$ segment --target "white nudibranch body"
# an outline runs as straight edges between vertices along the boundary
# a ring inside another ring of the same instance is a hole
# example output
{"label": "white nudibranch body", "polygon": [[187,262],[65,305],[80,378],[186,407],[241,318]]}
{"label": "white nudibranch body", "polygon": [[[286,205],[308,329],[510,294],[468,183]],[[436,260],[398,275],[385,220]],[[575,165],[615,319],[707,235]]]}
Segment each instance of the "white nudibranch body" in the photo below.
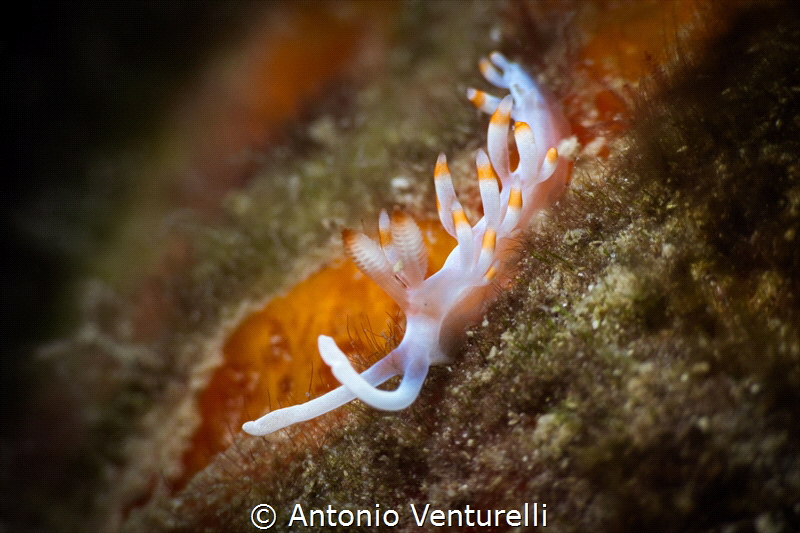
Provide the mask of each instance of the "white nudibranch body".
{"label": "white nudibranch body", "polygon": [[[473,89],[468,89],[468,98],[481,110],[492,114],[487,137],[488,154],[479,149],[476,159],[484,217],[472,227],[456,197],[444,154],[439,155],[434,173],[438,212],[443,226],[458,242],[441,269],[426,279],[427,255],[420,230],[411,217],[397,209],[390,216],[382,210],[379,221],[380,243],[362,234],[346,230],[342,234],[346,251],[361,271],[373,280],[396,301],[406,315],[406,328],[401,344],[362,374],[357,373],[346,356],[329,336],[319,335],[318,346],[322,357],[342,386],[308,402],[276,410],[243,425],[243,430],[253,435],[265,435],[295,423],[314,418],[357,398],[378,409],[399,410],[411,404],[418,396],[430,365],[450,363],[449,354],[469,326],[479,318],[484,309],[483,304],[493,291],[492,279],[503,275],[500,259],[514,246],[513,235],[521,228],[525,228],[534,214],[557,199],[567,183],[567,162],[557,154],[556,145],[569,134],[568,126],[556,102],[546,96],[521,67],[496,52],[480,64],[484,77],[495,86],[510,90],[511,94],[501,99]],[[515,170],[510,169],[508,134],[512,117],[515,122],[513,132],[520,160]],[[396,375],[404,376],[398,387],[390,392],[376,387]]]}

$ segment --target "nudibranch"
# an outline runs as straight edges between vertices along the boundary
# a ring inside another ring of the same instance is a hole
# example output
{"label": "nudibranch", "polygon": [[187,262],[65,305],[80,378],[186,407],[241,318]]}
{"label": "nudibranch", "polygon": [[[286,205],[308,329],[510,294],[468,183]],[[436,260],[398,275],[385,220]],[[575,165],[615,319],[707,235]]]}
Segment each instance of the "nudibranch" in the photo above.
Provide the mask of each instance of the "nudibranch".
{"label": "nudibranch", "polygon": [[[306,403],[275,410],[256,420],[244,423],[243,430],[253,435],[265,435],[295,423],[315,418],[356,398],[378,409],[399,410],[411,404],[418,396],[430,366],[451,362],[450,354],[464,334],[467,327],[480,318],[485,302],[496,288],[492,281],[505,279],[502,260],[513,250],[515,233],[527,226],[535,213],[555,201],[565,188],[568,174],[567,161],[557,153],[557,145],[570,131],[557,103],[539,88],[520,66],[496,52],[480,64],[482,74],[493,85],[511,91],[503,100],[470,88],[467,96],[479,109],[492,114],[487,136],[487,151],[479,150],[475,159],[484,216],[472,227],[456,196],[445,156],[441,153],[435,165],[434,178],[439,218],[445,230],[458,241],[440,270],[426,279],[427,255],[420,230],[412,218],[396,208],[390,216],[382,210],[379,220],[379,244],[363,234],[347,230],[343,232],[344,248],[359,269],[396,301],[406,316],[405,336],[397,347],[360,375],[331,337],[320,335],[317,343],[322,357],[342,386]],[[513,133],[519,159],[516,169],[510,167],[509,131],[512,118],[514,122]],[[398,374],[403,376],[395,391],[382,390],[376,387]]]}

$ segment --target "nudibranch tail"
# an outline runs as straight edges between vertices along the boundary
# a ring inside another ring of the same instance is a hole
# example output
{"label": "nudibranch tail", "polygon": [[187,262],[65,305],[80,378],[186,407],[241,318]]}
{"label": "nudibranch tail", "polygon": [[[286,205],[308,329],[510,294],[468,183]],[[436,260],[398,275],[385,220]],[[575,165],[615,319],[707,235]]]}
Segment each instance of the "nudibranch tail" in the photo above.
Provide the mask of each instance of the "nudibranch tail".
{"label": "nudibranch tail", "polygon": [[[502,257],[513,245],[513,235],[527,224],[535,212],[551,203],[566,185],[567,165],[555,147],[568,133],[566,122],[558,107],[519,66],[496,52],[480,63],[481,73],[491,83],[512,93],[501,99],[471,88],[466,94],[477,108],[492,114],[487,135],[487,151],[479,150],[476,155],[477,180],[485,215],[473,227],[456,195],[445,155],[440,153],[435,166],[434,177],[438,214],[444,229],[458,241],[441,269],[426,279],[427,255],[419,227],[409,215],[395,208],[391,216],[382,210],[379,219],[379,243],[361,233],[345,230],[342,234],[346,252],[360,270],[374,281],[401,306],[406,316],[406,331],[400,345],[360,375],[331,337],[319,335],[318,343],[320,354],[342,386],[309,402],[273,411],[255,421],[244,423],[243,430],[254,435],[264,435],[298,422],[309,420],[357,398],[378,409],[399,410],[411,404],[418,395],[431,365],[450,363],[449,352],[466,327],[480,316],[483,303],[493,290],[491,282],[502,274]],[[508,137],[511,120],[520,163],[511,170]],[[395,390],[381,390],[376,387],[398,374],[404,376]]]}

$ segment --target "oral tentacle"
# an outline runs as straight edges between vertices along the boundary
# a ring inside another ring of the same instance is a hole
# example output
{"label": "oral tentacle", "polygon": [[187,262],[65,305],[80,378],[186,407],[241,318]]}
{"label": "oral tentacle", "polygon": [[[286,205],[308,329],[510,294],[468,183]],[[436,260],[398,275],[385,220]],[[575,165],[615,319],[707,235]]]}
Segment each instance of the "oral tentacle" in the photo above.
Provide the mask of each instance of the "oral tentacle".
{"label": "oral tentacle", "polygon": [[[241,429],[250,434],[256,436],[264,436],[294,424],[316,418],[354,400],[357,396],[345,386],[341,386],[319,397],[304,403],[272,411],[258,419],[244,423]],[[376,363],[360,376],[373,386],[379,385],[398,374],[391,361],[384,359]]]}
{"label": "oral tentacle", "polygon": [[[399,351],[400,347],[386,356],[382,361],[390,361],[385,369],[387,373],[394,371],[392,375],[404,374],[398,388],[392,391],[377,389],[374,383],[357,373],[350,362],[331,337],[321,335],[318,340],[319,351],[325,362],[329,365],[334,376],[357,398],[375,408],[390,411],[403,409],[412,403],[418,395],[429,368],[429,358],[426,353],[410,354],[414,356],[403,358]],[[399,364],[403,364],[403,368],[398,368]]]}

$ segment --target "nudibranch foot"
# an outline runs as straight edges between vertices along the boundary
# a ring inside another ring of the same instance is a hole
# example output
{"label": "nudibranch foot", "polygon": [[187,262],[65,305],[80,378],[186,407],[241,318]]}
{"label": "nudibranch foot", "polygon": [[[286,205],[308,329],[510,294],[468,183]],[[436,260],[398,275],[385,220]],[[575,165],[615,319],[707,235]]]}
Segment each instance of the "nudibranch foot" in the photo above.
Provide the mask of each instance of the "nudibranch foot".
{"label": "nudibranch foot", "polygon": [[[397,347],[360,375],[332,338],[322,335],[317,339],[320,354],[342,386],[309,402],[273,411],[261,418],[243,425],[243,430],[254,435],[265,435],[292,424],[314,418],[357,398],[377,409],[396,410],[405,408],[417,398],[431,365],[450,363],[450,352],[464,334],[466,328],[480,317],[484,303],[494,290],[492,280],[503,273],[502,259],[514,245],[513,235],[528,224],[534,213],[553,202],[566,186],[567,166],[556,150],[559,141],[568,135],[568,127],[559,107],[518,65],[496,52],[480,64],[483,75],[491,83],[512,93],[501,99],[470,88],[467,95],[477,108],[492,114],[487,135],[487,151],[479,150],[475,157],[484,215],[473,227],[457,199],[444,153],[438,157],[434,171],[434,181],[439,217],[444,229],[458,241],[441,269],[426,279],[427,255],[420,230],[412,218],[397,208],[390,216],[383,210],[379,218],[379,243],[359,232],[343,231],[344,250],[363,273],[373,280],[400,306],[406,317],[406,333]],[[511,121],[520,163],[511,170],[508,137]],[[388,391],[376,387],[398,374],[403,376],[396,390]]]}

